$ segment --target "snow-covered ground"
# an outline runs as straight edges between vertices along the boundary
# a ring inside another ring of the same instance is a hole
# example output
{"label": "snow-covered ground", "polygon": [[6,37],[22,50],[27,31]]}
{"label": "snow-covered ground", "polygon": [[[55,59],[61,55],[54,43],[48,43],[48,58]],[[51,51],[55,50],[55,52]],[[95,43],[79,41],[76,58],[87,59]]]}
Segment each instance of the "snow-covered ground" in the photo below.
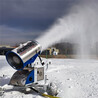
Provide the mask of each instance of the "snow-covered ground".
{"label": "snow-covered ground", "polygon": [[[49,69],[47,71],[48,79],[52,82],[53,82],[57,85],[59,92],[58,96],[62,98],[98,98],[98,61],[96,60],[87,60],[69,59],[50,59],[52,63],[53,64],[49,65]],[[0,86],[6,86],[8,84],[11,77],[16,70],[15,70],[8,65],[5,58],[6,57],[0,56]],[[25,94],[21,92],[17,91],[11,91],[4,93],[4,94],[3,98],[44,98],[35,93]]]}

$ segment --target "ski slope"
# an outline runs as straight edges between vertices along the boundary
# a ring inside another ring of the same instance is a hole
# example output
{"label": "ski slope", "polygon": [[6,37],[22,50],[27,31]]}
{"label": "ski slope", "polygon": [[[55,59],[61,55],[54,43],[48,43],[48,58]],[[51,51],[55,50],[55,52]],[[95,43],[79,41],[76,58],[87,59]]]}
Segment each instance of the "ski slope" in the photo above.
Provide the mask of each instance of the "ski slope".
{"label": "ski slope", "polygon": [[[49,67],[47,71],[47,73],[49,81],[55,83],[57,85],[59,92],[58,96],[62,98],[98,98],[98,61],[96,60],[88,60],[70,59],[48,59],[49,61],[51,60],[52,64],[47,67]],[[16,70],[15,70],[8,65],[4,56],[0,56],[0,86],[7,87],[8,87],[7,83],[8,84],[11,77]],[[17,91],[13,91],[9,90],[10,91],[5,92],[2,98],[43,98],[43,97],[34,92],[28,93],[30,94],[25,94],[22,92]],[[46,61],[48,60],[44,59],[45,62],[48,62]]]}

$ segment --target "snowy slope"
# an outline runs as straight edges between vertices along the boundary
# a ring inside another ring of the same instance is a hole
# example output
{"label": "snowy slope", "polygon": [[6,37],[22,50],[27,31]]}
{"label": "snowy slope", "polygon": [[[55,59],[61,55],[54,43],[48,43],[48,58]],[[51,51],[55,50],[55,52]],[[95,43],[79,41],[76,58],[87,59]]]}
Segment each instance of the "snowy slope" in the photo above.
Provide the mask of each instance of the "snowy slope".
{"label": "snowy slope", "polygon": [[65,59],[56,59],[52,60],[53,64],[51,66],[51,70],[48,71],[49,76],[51,80],[57,83],[58,87],[60,90],[59,96],[61,96],[63,98],[98,98],[98,61],[94,60],[81,60]]}
{"label": "snowy slope", "polygon": [[[51,59],[52,64],[50,65],[48,71],[47,70],[48,79],[56,84],[59,90],[59,94],[57,95],[60,96],[62,98],[98,98],[98,66],[98,61],[96,60],[87,60],[69,59]],[[6,84],[8,84],[11,77],[15,71],[15,70],[8,65],[5,59],[5,57],[0,57],[0,86],[6,86]],[[4,98],[36,98],[43,98],[35,93],[25,94],[18,91],[9,91],[4,94]]]}

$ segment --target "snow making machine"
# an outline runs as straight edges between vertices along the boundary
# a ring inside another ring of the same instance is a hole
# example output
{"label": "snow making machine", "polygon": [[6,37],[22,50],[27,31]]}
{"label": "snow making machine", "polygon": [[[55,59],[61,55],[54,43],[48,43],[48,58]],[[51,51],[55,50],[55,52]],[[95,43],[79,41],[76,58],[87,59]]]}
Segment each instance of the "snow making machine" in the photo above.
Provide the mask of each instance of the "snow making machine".
{"label": "snow making machine", "polygon": [[[20,44],[20,46],[16,48],[11,51],[7,52],[6,57],[7,61],[11,67],[17,70],[13,75],[11,79],[10,78],[10,83],[8,84],[15,86],[15,87],[30,88],[32,90],[36,91],[37,93],[41,93],[41,95],[46,96],[45,95],[45,94],[43,95],[42,92],[42,91],[47,92],[49,91],[48,95],[50,93],[52,95],[57,95],[57,91],[55,89],[54,93],[53,90],[51,90],[50,84],[48,84],[46,83],[47,77],[46,73],[45,75],[46,68],[45,63],[44,63],[39,55],[41,54],[41,47],[39,43],[35,41],[29,41],[23,44]],[[32,64],[36,59],[38,57],[40,61],[40,65],[37,66]],[[49,92],[53,91],[52,92],[52,93]],[[50,97],[52,98],[51,95]]]}

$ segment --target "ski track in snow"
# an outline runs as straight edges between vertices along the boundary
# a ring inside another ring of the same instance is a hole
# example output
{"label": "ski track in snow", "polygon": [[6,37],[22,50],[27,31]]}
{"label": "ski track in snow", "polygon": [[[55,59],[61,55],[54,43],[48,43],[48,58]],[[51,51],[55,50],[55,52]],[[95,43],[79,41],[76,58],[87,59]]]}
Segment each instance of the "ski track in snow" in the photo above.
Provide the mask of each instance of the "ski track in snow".
{"label": "ski track in snow", "polygon": [[[57,85],[59,92],[58,96],[62,98],[98,98],[98,61],[96,60],[87,60],[69,59],[49,59],[52,63],[53,64],[49,65],[49,69],[47,71],[48,78],[50,82],[54,82]],[[15,70],[8,65],[5,58],[6,57],[0,56],[0,86],[4,86],[8,84],[12,75],[13,75],[16,70]],[[8,91],[10,92],[6,92],[2,98],[44,98],[35,93],[25,94],[21,92],[17,91]]]}

